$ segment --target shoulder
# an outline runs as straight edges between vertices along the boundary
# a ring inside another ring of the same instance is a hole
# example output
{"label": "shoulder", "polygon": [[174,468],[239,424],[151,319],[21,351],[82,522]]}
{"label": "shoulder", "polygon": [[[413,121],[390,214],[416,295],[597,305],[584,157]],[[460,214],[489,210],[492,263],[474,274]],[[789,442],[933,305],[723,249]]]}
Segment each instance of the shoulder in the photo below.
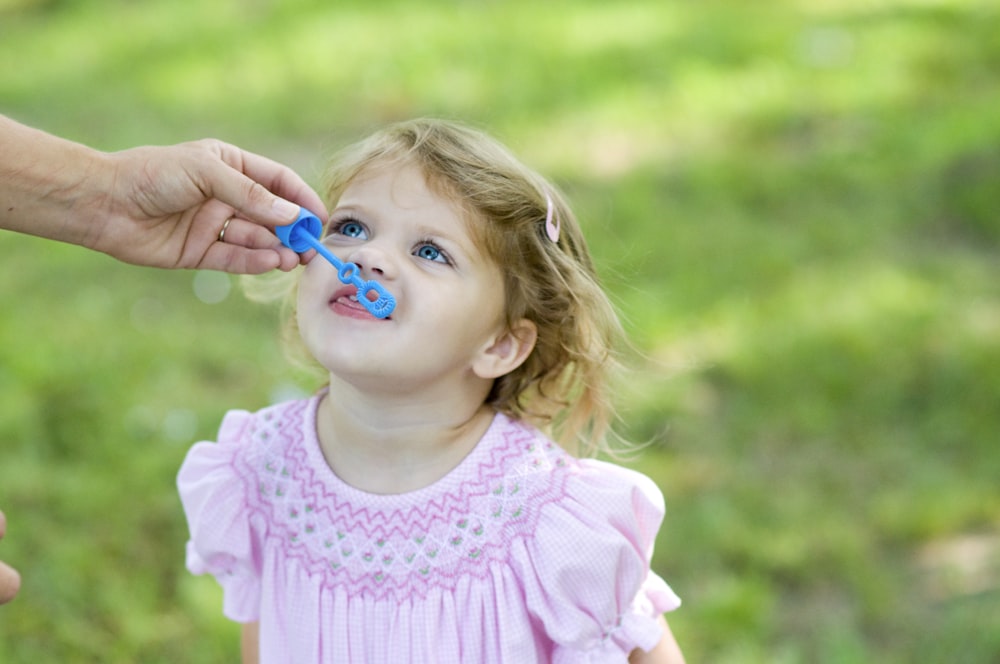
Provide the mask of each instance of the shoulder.
{"label": "shoulder", "polygon": [[611,531],[612,536],[623,535],[642,540],[653,536],[661,523],[665,508],[662,492],[649,477],[634,470],[599,460],[574,458],[536,428],[514,420],[504,419],[499,429],[504,435],[506,453],[502,471],[504,481],[495,487],[496,492],[504,491],[508,497],[508,505],[523,509],[530,518],[530,538],[555,538],[571,542],[581,533]]}
{"label": "shoulder", "polygon": [[592,500],[596,497],[603,502],[603,497],[608,497],[607,508],[630,512],[657,513],[662,517],[665,507],[662,491],[651,478],[640,472],[615,464],[593,459],[586,459],[577,461],[577,470],[574,483],[575,493],[581,500]]}
{"label": "shoulder", "polygon": [[641,473],[613,464],[590,459],[579,460],[573,459],[567,466],[562,498],[551,505],[542,516],[539,536],[549,540],[565,542],[569,546],[579,543],[581,538],[598,541],[609,547],[627,547],[642,551],[650,548],[663,519],[665,508],[663,494],[653,481]]}
{"label": "shoulder", "polygon": [[243,410],[230,410],[224,416],[215,440],[207,440],[196,443],[188,452],[179,474],[180,482],[198,477],[226,475],[237,469],[237,474],[244,474],[263,460],[274,455],[302,437],[304,418],[315,398],[288,401],[266,407],[254,412]]}
{"label": "shoulder", "polygon": [[301,427],[309,410],[314,410],[317,397],[310,397],[285,401],[265,407],[254,412],[250,412],[243,410],[231,410],[225,415],[220,430],[220,443],[223,434],[230,430],[237,431],[244,435],[255,435],[263,441],[269,440],[272,434],[280,433],[289,429]]}
{"label": "shoulder", "polygon": [[221,424],[217,440],[218,444],[224,446],[238,444],[250,449],[279,447],[285,445],[292,439],[300,437],[309,416],[309,411],[314,411],[316,397],[286,401],[268,406],[254,412],[242,410],[232,410],[226,413]]}

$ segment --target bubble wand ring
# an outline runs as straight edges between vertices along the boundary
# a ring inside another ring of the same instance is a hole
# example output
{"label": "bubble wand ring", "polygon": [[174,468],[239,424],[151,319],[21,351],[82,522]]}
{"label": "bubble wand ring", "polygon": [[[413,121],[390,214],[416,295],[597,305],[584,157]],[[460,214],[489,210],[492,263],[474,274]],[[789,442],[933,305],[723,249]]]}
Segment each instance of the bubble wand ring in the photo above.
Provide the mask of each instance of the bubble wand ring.
{"label": "bubble wand ring", "polygon": [[276,227],[275,231],[279,239],[283,244],[297,253],[302,253],[310,249],[314,249],[337,269],[338,278],[343,284],[354,285],[357,289],[357,299],[373,316],[384,319],[390,315],[396,306],[395,298],[379,283],[373,280],[363,280],[360,276],[360,270],[357,265],[351,262],[343,262],[327,249],[318,239],[322,232],[322,221],[303,207],[296,220],[290,224]]}

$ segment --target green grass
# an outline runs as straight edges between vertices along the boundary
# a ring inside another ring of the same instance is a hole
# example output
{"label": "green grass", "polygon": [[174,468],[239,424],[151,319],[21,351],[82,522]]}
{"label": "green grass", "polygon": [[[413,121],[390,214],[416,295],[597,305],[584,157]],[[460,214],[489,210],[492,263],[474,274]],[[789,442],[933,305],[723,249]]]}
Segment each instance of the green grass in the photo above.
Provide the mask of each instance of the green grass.
{"label": "green grass", "polygon": [[[386,121],[426,114],[459,118],[487,128],[570,192],[606,281],[644,354],[623,395],[628,435],[651,443],[635,464],[658,481],[669,504],[654,563],[686,601],[670,622],[692,663],[994,662],[1000,658],[1000,185],[1000,44],[994,35],[1000,8],[991,0],[608,2],[165,2],[0,1],[0,112],[105,150],[215,135],[289,163],[313,181],[328,151]],[[0,246],[0,502],[11,523],[0,553],[25,575],[22,596],[0,610],[0,662],[222,662],[236,659],[237,630],[220,616],[220,594],[213,582],[183,571],[184,523],[172,482],[189,443],[213,435],[226,408],[254,408],[309,384],[277,362],[276,317],[238,294],[211,305],[195,296],[196,274],[141,270],[71,247],[3,233]]]}

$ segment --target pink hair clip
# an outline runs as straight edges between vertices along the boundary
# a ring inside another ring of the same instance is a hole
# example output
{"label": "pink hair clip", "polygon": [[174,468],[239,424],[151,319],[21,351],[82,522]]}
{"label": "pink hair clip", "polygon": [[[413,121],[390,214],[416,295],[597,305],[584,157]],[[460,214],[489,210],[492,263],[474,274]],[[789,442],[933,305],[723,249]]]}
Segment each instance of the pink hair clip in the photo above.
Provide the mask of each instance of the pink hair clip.
{"label": "pink hair clip", "polygon": [[554,243],[558,243],[560,232],[560,223],[558,219],[554,219],[554,206],[550,195],[546,191],[546,199],[547,207],[545,223],[546,233],[549,239]]}

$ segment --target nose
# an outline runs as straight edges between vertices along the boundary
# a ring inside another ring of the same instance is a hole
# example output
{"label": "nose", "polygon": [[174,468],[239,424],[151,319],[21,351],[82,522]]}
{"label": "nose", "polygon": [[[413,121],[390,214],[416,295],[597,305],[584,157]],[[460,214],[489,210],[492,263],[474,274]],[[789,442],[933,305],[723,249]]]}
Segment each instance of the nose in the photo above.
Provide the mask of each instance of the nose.
{"label": "nose", "polygon": [[396,275],[395,265],[388,253],[372,243],[366,243],[365,245],[357,247],[350,252],[346,258],[360,269],[363,276],[370,278],[376,276],[385,279],[393,279]]}

